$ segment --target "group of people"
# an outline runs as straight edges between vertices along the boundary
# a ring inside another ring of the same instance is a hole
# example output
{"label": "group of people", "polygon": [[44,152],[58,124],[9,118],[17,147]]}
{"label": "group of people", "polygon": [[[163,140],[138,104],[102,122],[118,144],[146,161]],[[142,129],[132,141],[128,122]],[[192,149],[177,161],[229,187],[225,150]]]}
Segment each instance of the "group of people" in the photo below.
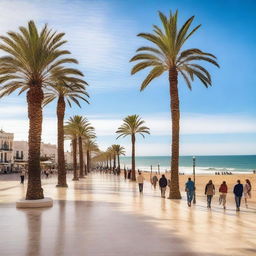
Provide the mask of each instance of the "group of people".
{"label": "group of people", "polygon": [[[241,199],[244,195],[245,203],[245,204],[248,209],[248,199],[251,198],[251,192],[252,188],[251,183],[249,179],[247,179],[246,178],[244,186],[243,183],[242,185],[240,180],[237,180],[237,184],[234,186],[233,191],[234,196],[236,205],[236,210],[240,212]],[[207,208],[211,208],[211,204],[213,196],[214,196],[216,191],[215,186],[212,181],[213,180],[209,180],[205,187],[205,194],[207,197]],[[187,193],[187,198],[188,206],[190,207],[194,196],[195,190],[195,185],[191,178],[188,178],[188,180],[185,185],[185,189]],[[223,181],[219,188],[219,204],[222,205],[225,210],[226,208],[226,199],[228,191],[228,187],[225,181]]]}
{"label": "group of people", "polygon": [[[237,184],[234,186],[233,191],[237,211],[240,211],[241,200],[243,196],[245,201],[245,205],[248,209],[248,199],[251,198],[252,185],[249,179],[246,178],[244,186],[240,180],[237,180]],[[151,183],[155,190],[158,183],[161,193],[161,197],[165,199],[165,195],[167,186],[171,186],[170,180],[167,180],[164,173],[159,180],[156,174],[151,179]],[[194,198],[196,189],[194,181],[189,177],[187,182],[185,184],[185,189],[187,196],[187,203],[190,208]],[[205,193],[207,200],[207,208],[211,208],[212,199],[216,192],[215,186],[211,179],[206,185],[204,193]],[[223,181],[219,188],[219,204],[223,206],[224,209],[226,209],[226,200],[228,191],[228,187],[225,180]],[[145,179],[141,172],[139,172],[137,177],[137,181],[139,188],[139,192],[142,193],[143,191],[143,185]]]}

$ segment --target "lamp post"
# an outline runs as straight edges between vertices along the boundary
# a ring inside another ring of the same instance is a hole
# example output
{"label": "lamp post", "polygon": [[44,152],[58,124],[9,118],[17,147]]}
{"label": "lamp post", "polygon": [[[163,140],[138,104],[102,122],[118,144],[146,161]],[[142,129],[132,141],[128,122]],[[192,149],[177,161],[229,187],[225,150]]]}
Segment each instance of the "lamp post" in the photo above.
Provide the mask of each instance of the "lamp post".
{"label": "lamp post", "polygon": [[151,176],[152,174],[152,164],[150,167],[151,171]]}
{"label": "lamp post", "polygon": [[160,174],[160,164],[158,162],[158,174]]}
{"label": "lamp post", "polygon": [[195,168],[196,164],[195,160],[196,160],[195,156],[193,156],[193,174],[194,188],[193,205],[194,204],[196,204],[196,194],[195,189],[196,191],[195,180]]}

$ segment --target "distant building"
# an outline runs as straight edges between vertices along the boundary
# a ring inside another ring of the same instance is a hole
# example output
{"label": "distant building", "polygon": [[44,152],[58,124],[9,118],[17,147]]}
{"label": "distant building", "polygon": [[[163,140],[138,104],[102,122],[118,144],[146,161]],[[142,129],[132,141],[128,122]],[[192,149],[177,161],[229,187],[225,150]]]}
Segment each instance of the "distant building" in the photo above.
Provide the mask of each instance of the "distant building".
{"label": "distant building", "polygon": [[[28,161],[28,142],[26,141],[14,141],[13,144],[13,156],[14,162],[18,163],[19,162],[23,162]],[[47,143],[41,143],[41,157],[44,158],[48,158],[54,163],[58,162],[57,161],[57,146],[53,144]]]}
{"label": "distant building", "polygon": [[12,133],[8,133],[4,132],[1,128],[0,133],[0,171],[4,172],[7,171],[11,171],[12,167],[13,157],[13,142],[14,134]]}

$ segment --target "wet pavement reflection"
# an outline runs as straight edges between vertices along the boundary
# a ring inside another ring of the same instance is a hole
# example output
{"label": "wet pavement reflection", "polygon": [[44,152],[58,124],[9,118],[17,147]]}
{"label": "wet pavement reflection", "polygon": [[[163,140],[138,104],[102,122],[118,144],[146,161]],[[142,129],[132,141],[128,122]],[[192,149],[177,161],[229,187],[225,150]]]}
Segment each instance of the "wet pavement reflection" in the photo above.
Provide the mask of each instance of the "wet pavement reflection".
{"label": "wet pavement reflection", "polygon": [[72,183],[69,175],[69,188],[55,188],[56,177],[51,178],[43,181],[45,195],[54,198],[54,207],[44,209],[27,209],[19,210],[15,208],[15,201],[25,195],[25,188],[15,180],[7,181],[0,181],[0,255],[48,255],[57,255],[124,256],[137,255],[141,256],[198,255],[256,255],[256,238],[255,209],[245,212],[236,213],[233,209],[224,212],[218,205],[210,211],[206,208],[204,201],[199,198],[196,206],[188,208],[185,200],[170,200],[160,198],[160,191],[152,189],[150,184],[146,182],[143,196],[138,191],[137,184],[116,176],[101,174],[93,174],[84,179]]}

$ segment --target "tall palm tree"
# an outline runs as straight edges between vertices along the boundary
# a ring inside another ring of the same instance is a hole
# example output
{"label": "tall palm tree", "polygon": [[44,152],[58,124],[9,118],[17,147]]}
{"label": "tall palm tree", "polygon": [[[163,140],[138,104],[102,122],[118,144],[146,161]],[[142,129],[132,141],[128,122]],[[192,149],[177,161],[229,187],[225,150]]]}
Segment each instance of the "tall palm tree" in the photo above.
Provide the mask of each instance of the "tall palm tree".
{"label": "tall palm tree", "polygon": [[[65,81],[61,80],[56,81],[56,83],[54,87],[47,88],[46,92],[44,94],[45,96],[44,101],[44,105],[48,104],[57,98],[57,111],[56,109],[57,117],[57,122],[58,144],[58,182],[57,187],[67,187],[66,176],[66,172],[64,150],[64,119],[65,115],[66,103],[72,108],[72,101],[80,107],[81,107],[79,100],[83,100],[89,104],[87,99],[89,96],[85,89],[86,82],[78,78],[74,77],[72,83],[70,81],[68,85],[65,84]],[[64,87],[63,85],[64,82]]]}
{"label": "tall palm tree", "polygon": [[150,130],[148,127],[144,126],[145,121],[141,119],[138,115],[130,115],[123,119],[123,123],[118,129],[116,132],[117,134],[121,134],[116,138],[122,137],[131,136],[132,148],[132,180],[134,181],[136,180],[135,169],[135,149],[136,135],[137,133],[141,135],[144,139],[144,134],[150,134]]}
{"label": "tall palm tree", "polygon": [[95,129],[91,124],[85,117],[84,119],[84,124],[79,130],[79,151],[80,169],[80,178],[81,178],[85,175],[83,174],[87,175],[87,164],[85,170],[86,171],[83,171],[84,167],[84,161],[83,157],[84,155],[83,146],[83,142],[87,142],[89,140],[95,139],[96,137],[95,133]]}
{"label": "tall palm tree", "polygon": [[118,165],[117,170],[118,168],[118,174],[120,174],[120,168],[121,170],[120,165],[120,155],[125,155],[125,148],[119,145],[120,144],[115,144],[111,146],[113,147],[112,148],[115,153],[115,154],[117,157]]}
{"label": "tall palm tree", "polygon": [[190,29],[194,16],[188,19],[179,30],[177,26],[178,11],[174,12],[174,16],[171,12],[169,18],[160,12],[159,13],[163,28],[154,25],[153,33],[141,33],[137,35],[147,40],[154,45],[152,46],[145,46],[137,49],[138,54],[133,57],[130,61],[140,61],[132,69],[131,74],[134,74],[148,67],[152,68],[148,75],[142,83],[140,90],[144,90],[152,80],[160,76],[167,71],[169,79],[170,103],[172,122],[172,145],[171,150],[172,154],[171,165],[171,186],[169,198],[173,199],[180,199],[181,197],[179,187],[179,174],[178,170],[179,164],[179,146],[180,112],[178,90],[178,73],[184,78],[189,89],[191,89],[191,82],[196,77],[203,83],[205,87],[211,86],[211,77],[208,71],[200,65],[193,61],[205,61],[219,67],[215,56],[209,53],[204,52],[196,48],[181,50],[184,44],[198,29],[202,25],[199,25],[192,29]]}
{"label": "tall palm tree", "polygon": [[97,144],[94,140],[90,139],[86,139],[88,140],[85,140],[83,145],[85,150],[86,150],[87,164],[87,168],[86,173],[88,174],[91,170],[91,153],[94,152],[99,152],[99,149]]}
{"label": "tall palm tree", "polygon": [[53,85],[51,81],[55,81],[57,77],[72,75],[83,75],[78,70],[71,68],[67,68],[62,65],[69,63],[78,63],[75,59],[66,57],[70,52],[59,48],[67,42],[63,39],[64,33],[58,33],[51,30],[46,25],[39,31],[33,21],[28,21],[28,27],[20,27],[18,32],[8,32],[6,36],[0,36],[0,50],[4,51],[7,55],[0,57],[0,97],[6,96],[18,90],[20,94],[27,91],[28,116],[29,120],[29,129],[28,142],[29,146],[28,159],[28,183],[26,199],[31,200],[44,198],[43,191],[41,184],[40,155],[40,150],[42,126],[42,104],[44,97],[43,88]]}
{"label": "tall palm tree", "polygon": [[[65,126],[64,129],[66,136],[67,139],[71,139],[72,140],[73,158],[73,163],[74,175],[73,180],[78,180],[77,169],[77,143],[78,145],[80,144],[81,134],[82,127],[84,127],[86,123],[86,119],[81,116],[76,115],[72,117],[70,117]],[[79,148],[79,156],[81,154],[80,147]],[[80,161],[80,165],[81,167],[81,163]]]}

